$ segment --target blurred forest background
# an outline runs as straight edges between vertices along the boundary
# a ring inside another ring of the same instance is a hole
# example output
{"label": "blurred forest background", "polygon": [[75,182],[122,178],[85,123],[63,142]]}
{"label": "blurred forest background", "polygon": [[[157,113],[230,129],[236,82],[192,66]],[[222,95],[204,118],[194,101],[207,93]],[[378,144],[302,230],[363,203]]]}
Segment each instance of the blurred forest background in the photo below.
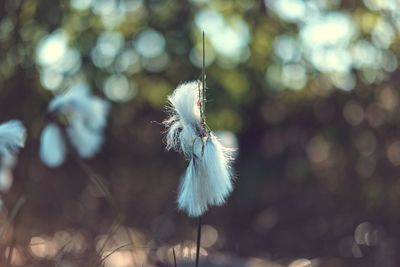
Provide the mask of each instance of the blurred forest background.
{"label": "blurred forest background", "polygon": [[[236,135],[239,148],[235,168],[237,176],[234,192],[224,207],[212,208],[203,219],[202,266],[290,267],[315,266],[371,266],[400,267],[400,103],[398,62],[400,58],[400,3],[396,0],[165,0],[2,0],[0,7],[0,122],[19,117],[27,127],[29,135],[26,148],[21,151],[11,191],[3,195],[1,253],[2,267],[12,246],[11,266],[88,266],[98,258],[107,267],[150,266],[172,266],[171,248],[175,246],[179,265],[193,258],[196,222],[177,210],[175,203],[179,180],[186,164],[179,154],[165,151],[160,123],[165,117],[164,108],[166,97],[180,82],[198,79],[201,73],[201,32],[205,30],[208,96],[207,111],[208,123],[213,130],[220,130],[234,141]],[[100,153],[86,162],[92,171],[104,177],[122,215],[121,225],[112,236],[108,234],[116,217],[115,211],[99,193],[79,164],[70,159],[61,167],[52,169],[45,166],[38,156],[39,139],[48,104],[52,97],[79,83],[88,84],[94,92],[113,103],[106,132],[106,141]],[[22,195],[27,198],[10,228],[6,223]],[[130,234],[135,246],[126,246]]]}

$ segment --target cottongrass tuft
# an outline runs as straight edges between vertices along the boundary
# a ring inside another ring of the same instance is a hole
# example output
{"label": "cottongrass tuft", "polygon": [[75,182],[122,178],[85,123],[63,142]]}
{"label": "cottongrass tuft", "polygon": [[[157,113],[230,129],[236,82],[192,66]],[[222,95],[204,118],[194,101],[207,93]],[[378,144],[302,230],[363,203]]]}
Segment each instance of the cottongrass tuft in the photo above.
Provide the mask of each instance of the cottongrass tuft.
{"label": "cottongrass tuft", "polygon": [[40,156],[43,162],[50,167],[56,167],[61,165],[65,160],[69,147],[72,147],[79,157],[86,159],[92,157],[99,151],[104,140],[103,133],[107,123],[107,119],[110,109],[110,103],[98,97],[91,95],[89,88],[83,85],[77,85],[72,88],[66,93],[56,97],[50,102],[48,110],[50,121],[45,127],[41,135]]}
{"label": "cottongrass tuft", "polygon": [[167,150],[173,149],[183,154],[189,163],[185,173],[182,177],[178,196],[177,200],[179,209],[185,211],[190,217],[198,217],[205,213],[210,205],[223,205],[233,188],[232,182],[233,176],[231,169],[231,164],[233,160],[232,151],[224,147],[212,132],[207,129],[201,118],[199,91],[202,85],[199,81],[194,81],[179,85],[168,99],[169,103],[167,109],[169,116],[164,122],[166,129],[166,146]]}
{"label": "cottongrass tuft", "polygon": [[26,137],[26,129],[20,121],[16,120],[11,120],[0,125],[0,190],[4,192],[9,190],[12,184],[12,174],[11,172],[16,162],[16,155],[19,149],[23,147],[25,143]]}

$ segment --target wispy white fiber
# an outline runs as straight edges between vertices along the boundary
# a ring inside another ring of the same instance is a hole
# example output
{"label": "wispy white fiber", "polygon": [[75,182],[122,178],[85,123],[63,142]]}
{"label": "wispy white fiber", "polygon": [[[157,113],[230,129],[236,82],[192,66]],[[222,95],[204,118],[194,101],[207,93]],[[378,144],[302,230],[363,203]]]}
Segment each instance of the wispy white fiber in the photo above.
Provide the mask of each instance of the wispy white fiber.
{"label": "wispy white fiber", "polygon": [[193,158],[189,161],[189,164],[183,177],[182,178],[177,201],[178,203],[178,208],[187,212],[191,216],[196,217],[201,215],[206,212],[208,208],[207,193],[205,182],[206,182],[206,178],[204,175],[204,170],[197,159]]}
{"label": "wispy white fiber", "polygon": [[167,126],[166,139],[167,149],[173,149],[183,154],[189,162],[187,169],[181,180],[177,201],[178,203],[178,208],[186,212],[189,216],[196,217],[200,216],[205,213],[210,205],[223,205],[233,188],[232,182],[233,178],[231,168],[232,156],[231,151],[223,146],[214,135],[213,133],[206,130],[202,124],[201,120],[199,100],[199,92],[201,84],[198,80],[180,85],[168,99],[170,104],[168,109],[170,117],[163,123]]}
{"label": "wispy white fiber", "polygon": [[233,160],[232,155],[232,150],[225,148],[219,141],[211,131],[205,146],[204,153],[202,158],[205,166],[206,166],[207,177],[209,177],[210,183],[209,202],[211,204],[220,206],[224,204],[227,198],[233,189],[232,181],[233,177],[231,168],[231,164]]}
{"label": "wispy white fiber", "polygon": [[232,132],[230,131],[219,130],[214,132],[215,135],[222,145],[230,150],[233,157],[233,158],[237,158],[239,150],[239,144],[237,136]]}
{"label": "wispy white fiber", "polygon": [[12,184],[12,175],[11,171],[14,166],[16,162],[16,154],[20,148],[24,147],[26,136],[26,129],[20,121],[16,120],[12,120],[7,122],[0,125],[0,190],[4,192],[4,191],[8,191]]}
{"label": "wispy white fiber", "polygon": [[67,147],[72,147],[77,154],[83,158],[91,158],[99,151],[104,141],[103,133],[107,123],[107,117],[110,110],[110,103],[98,97],[91,95],[88,86],[79,85],[72,88],[66,93],[56,97],[50,102],[48,110],[54,120],[45,127],[41,137],[41,141],[40,156],[43,162],[50,167],[55,167],[59,166],[64,162],[67,152]]}

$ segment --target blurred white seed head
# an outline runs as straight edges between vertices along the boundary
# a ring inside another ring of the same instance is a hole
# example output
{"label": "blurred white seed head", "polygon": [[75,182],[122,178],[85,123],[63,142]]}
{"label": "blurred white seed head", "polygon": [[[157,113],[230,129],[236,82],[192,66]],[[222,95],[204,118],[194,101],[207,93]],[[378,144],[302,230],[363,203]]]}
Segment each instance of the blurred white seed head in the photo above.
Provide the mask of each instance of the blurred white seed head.
{"label": "blurred white seed head", "polygon": [[103,133],[107,123],[107,119],[110,109],[110,103],[96,96],[91,95],[88,87],[81,85],[73,86],[67,93],[56,97],[50,102],[48,112],[52,121],[46,125],[41,135],[40,156],[43,162],[50,167],[56,167],[61,165],[65,160],[67,153],[67,148],[71,148],[82,158],[91,158],[99,151],[104,140]]}
{"label": "blurred white seed head", "polygon": [[20,121],[16,120],[11,120],[0,125],[0,191],[8,191],[12,184],[12,170],[16,162],[16,155],[19,149],[23,147],[25,143],[26,137],[26,129]]}

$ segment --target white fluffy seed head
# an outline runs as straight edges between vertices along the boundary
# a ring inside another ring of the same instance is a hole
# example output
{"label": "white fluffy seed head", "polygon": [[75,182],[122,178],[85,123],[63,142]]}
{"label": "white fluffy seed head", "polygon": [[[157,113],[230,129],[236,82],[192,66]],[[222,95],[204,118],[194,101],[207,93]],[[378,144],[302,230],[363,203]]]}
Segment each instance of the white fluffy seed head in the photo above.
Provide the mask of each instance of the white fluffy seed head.
{"label": "white fluffy seed head", "polygon": [[208,137],[200,138],[196,138],[192,148],[193,154],[185,174],[182,179],[178,197],[178,207],[192,217],[196,217],[200,216],[207,211],[209,206],[214,205],[218,206],[223,205],[233,189],[233,176],[231,168],[231,164],[233,159],[231,155],[232,150],[224,148],[212,132]]}
{"label": "white fluffy seed head", "polygon": [[167,110],[170,116],[163,122],[167,129],[166,132],[166,146],[167,150],[173,149],[179,152],[183,152],[186,156],[190,155],[190,148],[194,139],[199,135],[199,130],[201,127],[201,121],[199,103],[199,91],[201,88],[201,83],[198,81],[191,81],[193,82],[184,83],[180,85],[174,90],[173,94],[168,97],[168,103]]}
{"label": "white fluffy seed head", "polygon": [[49,112],[54,112],[68,118],[69,122],[80,121],[84,122],[85,126],[86,127],[94,131],[101,130],[107,125],[107,117],[110,110],[110,103],[96,96],[91,95],[89,88],[83,85],[76,85],[64,94],[55,97],[50,103],[48,108]]}
{"label": "white fluffy seed head", "polygon": [[0,125],[0,191],[5,192],[9,190],[12,184],[12,169],[16,162],[16,154],[20,148],[24,146],[26,138],[26,129],[20,121],[16,120],[12,120],[7,122]]}
{"label": "white fluffy seed head", "polygon": [[[104,141],[103,132],[107,122],[107,118],[110,111],[110,103],[96,96],[91,95],[89,88],[83,85],[78,85],[71,88],[67,93],[55,97],[50,103],[48,109],[50,113],[55,113],[56,117],[66,118],[67,122],[64,129],[53,123],[49,124],[44,130],[41,137],[41,142],[40,155],[44,163],[50,167],[55,167],[60,165],[65,161],[67,143],[71,145],[80,157],[85,158],[91,158],[99,151]],[[64,140],[66,138],[69,140]]]}
{"label": "white fluffy seed head", "polygon": [[168,108],[169,116],[164,122],[166,129],[166,148],[175,150],[184,154],[189,163],[186,171],[182,178],[177,201],[178,203],[178,208],[186,212],[190,217],[198,217],[205,213],[210,205],[223,205],[233,188],[233,177],[231,169],[232,157],[232,151],[224,147],[215,136],[213,133],[206,133],[201,122],[199,98],[199,90],[201,90],[201,84],[198,80],[193,82],[185,83],[177,87],[171,96],[168,97],[169,104]]}
{"label": "white fluffy seed head", "polygon": [[72,121],[70,125],[66,130],[71,143],[80,157],[83,158],[90,158],[99,151],[104,140],[103,135],[101,131],[93,131],[92,129],[88,128],[84,121],[80,120]]}
{"label": "white fluffy seed head", "polygon": [[16,152],[18,149],[23,147],[25,142],[26,136],[26,130],[22,123],[20,121],[16,120],[12,120],[5,123],[1,124],[0,125],[0,153],[8,153],[12,154]]}
{"label": "white fluffy seed head", "polygon": [[0,171],[0,191],[3,192],[7,192],[11,187],[13,182],[13,178],[12,173],[10,168],[1,168]]}
{"label": "white fluffy seed head", "polygon": [[199,90],[201,90],[201,83],[198,81],[193,81],[191,82],[183,83],[176,88],[172,95],[167,98],[171,106],[179,117],[179,120],[182,120],[184,124],[193,125],[200,123],[201,119],[200,115],[199,102]]}

